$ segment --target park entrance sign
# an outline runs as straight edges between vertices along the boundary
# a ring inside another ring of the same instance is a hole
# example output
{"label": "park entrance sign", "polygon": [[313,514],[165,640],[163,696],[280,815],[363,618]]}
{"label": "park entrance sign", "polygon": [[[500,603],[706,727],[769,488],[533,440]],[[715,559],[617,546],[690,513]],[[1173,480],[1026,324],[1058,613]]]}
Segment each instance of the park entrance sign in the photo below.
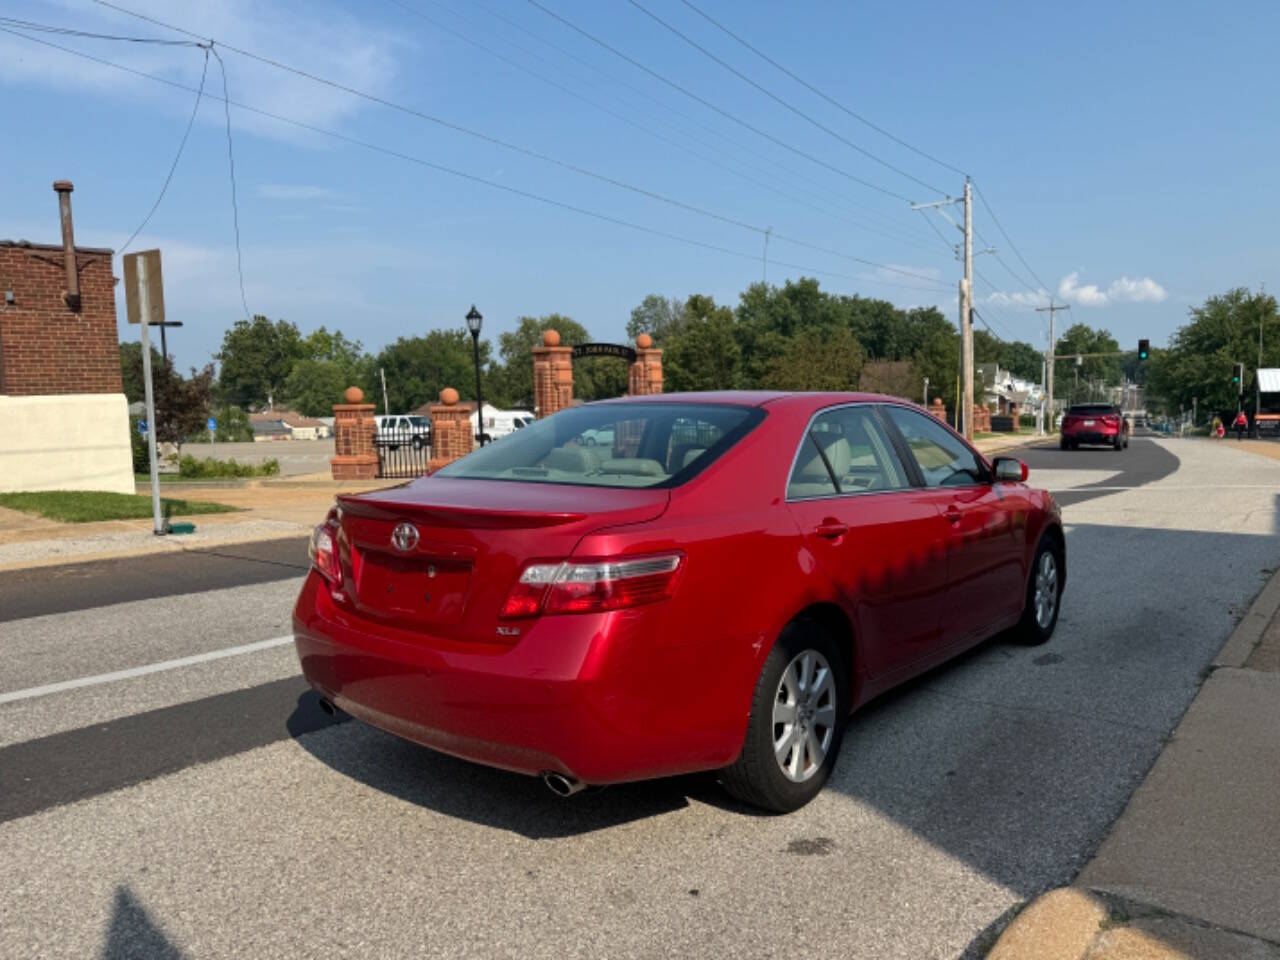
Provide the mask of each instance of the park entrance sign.
{"label": "park entrance sign", "polygon": [[573,346],[571,356],[574,360],[581,357],[604,356],[618,357],[631,363],[635,363],[637,359],[637,354],[635,349],[627,345],[606,343],[586,343]]}

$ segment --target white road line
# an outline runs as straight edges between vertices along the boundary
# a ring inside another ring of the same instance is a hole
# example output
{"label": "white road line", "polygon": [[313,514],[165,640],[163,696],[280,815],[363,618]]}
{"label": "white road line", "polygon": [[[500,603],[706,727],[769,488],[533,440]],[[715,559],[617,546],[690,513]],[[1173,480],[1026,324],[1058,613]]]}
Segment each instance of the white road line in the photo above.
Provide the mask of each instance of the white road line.
{"label": "white road line", "polygon": [[44,696],[65,691],[117,681],[180,668],[227,657],[256,652],[293,642],[292,634],[257,642],[209,651],[204,653],[142,666],[15,691],[0,693],[0,704]]}

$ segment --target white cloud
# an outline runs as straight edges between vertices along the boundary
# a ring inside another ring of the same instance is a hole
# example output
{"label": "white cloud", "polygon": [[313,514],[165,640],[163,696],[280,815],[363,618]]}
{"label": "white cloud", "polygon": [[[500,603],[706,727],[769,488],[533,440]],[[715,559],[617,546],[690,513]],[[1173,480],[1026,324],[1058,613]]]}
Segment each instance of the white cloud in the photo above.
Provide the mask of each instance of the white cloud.
{"label": "white cloud", "polygon": [[1135,279],[1124,275],[1114,281],[1104,290],[1095,284],[1080,284],[1078,272],[1072,272],[1062,279],[1058,289],[1058,296],[1069,302],[1083,306],[1103,306],[1115,302],[1161,302],[1168,298],[1167,292],[1160,284],[1148,277]]}
{"label": "white cloud", "polygon": [[1018,291],[994,291],[983,298],[985,302],[994,306],[1024,307],[1036,307],[1049,300],[1049,294],[1044,291],[1037,293]]}
{"label": "white cloud", "polygon": [[335,199],[339,196],[335,191],[327,187],[301,184],[261,184],[257,186],[257,195],[266,199],[291,201],[296,200],[308,200]]}
{"label": "white cloud", "polygon": [[[370,93],[387,95],[396,71],[396,53],[408,46],[407,40],[327,5],[265,4],[252,0],[207,0],[198,4],[174,4],[169,0],[135,0],[129,6],[140,13],[228,43]],[[190,112],[193,95],[8,34],[0,34],[0,82],[116,96],[133,104],[161,103],[183,115]],[[224,50],[230,99],[316,126],[331,128],[369,104],[362,99]],[[50,41],[193,89],[198,86],[205,55],[196,48],[101,43],[57,36]],[[170,31],[109,10],[92,8],[70,0],[56,0],[56,10],[32,9],[33,19],[111,34],[147,37],[180,38]],[[313,139],[312,135],[263,117],[232,108],[233,125],[272,137],[292,140]],[[200,116],[204,124],[223,124],[222,104],[213,100],[201,105]],[[210,58],[205,93],[222,96],[222,80],[217,61]]]}

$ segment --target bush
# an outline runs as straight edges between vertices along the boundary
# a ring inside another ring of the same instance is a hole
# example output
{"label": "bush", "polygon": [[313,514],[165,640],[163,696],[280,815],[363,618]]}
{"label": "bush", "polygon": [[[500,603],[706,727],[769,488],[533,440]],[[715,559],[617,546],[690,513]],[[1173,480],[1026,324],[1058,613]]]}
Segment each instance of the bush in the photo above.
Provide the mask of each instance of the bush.
{"label": "bush", "polygon": [[259,464],[240,463],[233,459],[227,460],[219,460],[211,457],[197,458],[191,455],[183,455],[178,462],[178,473],[182,479],[220,479],[274,476],[280,473],[279,461],[271,457]]}
{"label": "bush", "polygon": [[138,431],[139,418],[131,416],[129,428],[133,469],[135,474],[142,474],[149,473],[150,465],[148,445],[146,437]]}

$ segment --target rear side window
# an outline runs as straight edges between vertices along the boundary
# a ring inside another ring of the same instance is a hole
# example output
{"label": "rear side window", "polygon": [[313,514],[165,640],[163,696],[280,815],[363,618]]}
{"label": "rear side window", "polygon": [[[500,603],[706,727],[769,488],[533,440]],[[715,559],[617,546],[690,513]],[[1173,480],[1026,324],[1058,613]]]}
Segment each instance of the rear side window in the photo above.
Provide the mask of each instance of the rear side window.
{"label": "rear side window", "polygon": [[436,476],[620,487],[660,487],[681,484],[718,458],[765,416],[760,408],[711,404],[636,402],[583,405],[529,424],[498,444],[483,447],[439,470]]}
{"label": "rear side window", "polygon": [[814,420],[803,442],[788,485],[787,496],[791,499],[902,489],[909,485],[905,471],[883,429],[869,407],[845,407],[825,412]]}
{"label": "rear side window", "polygon": [[889,406],[885,408],[888,416],[903,437],[924,478],[926,485],[931,487],[975,485],[987,482],[986,472],[977,455],[964,443],[930,416],[897,406]]}

